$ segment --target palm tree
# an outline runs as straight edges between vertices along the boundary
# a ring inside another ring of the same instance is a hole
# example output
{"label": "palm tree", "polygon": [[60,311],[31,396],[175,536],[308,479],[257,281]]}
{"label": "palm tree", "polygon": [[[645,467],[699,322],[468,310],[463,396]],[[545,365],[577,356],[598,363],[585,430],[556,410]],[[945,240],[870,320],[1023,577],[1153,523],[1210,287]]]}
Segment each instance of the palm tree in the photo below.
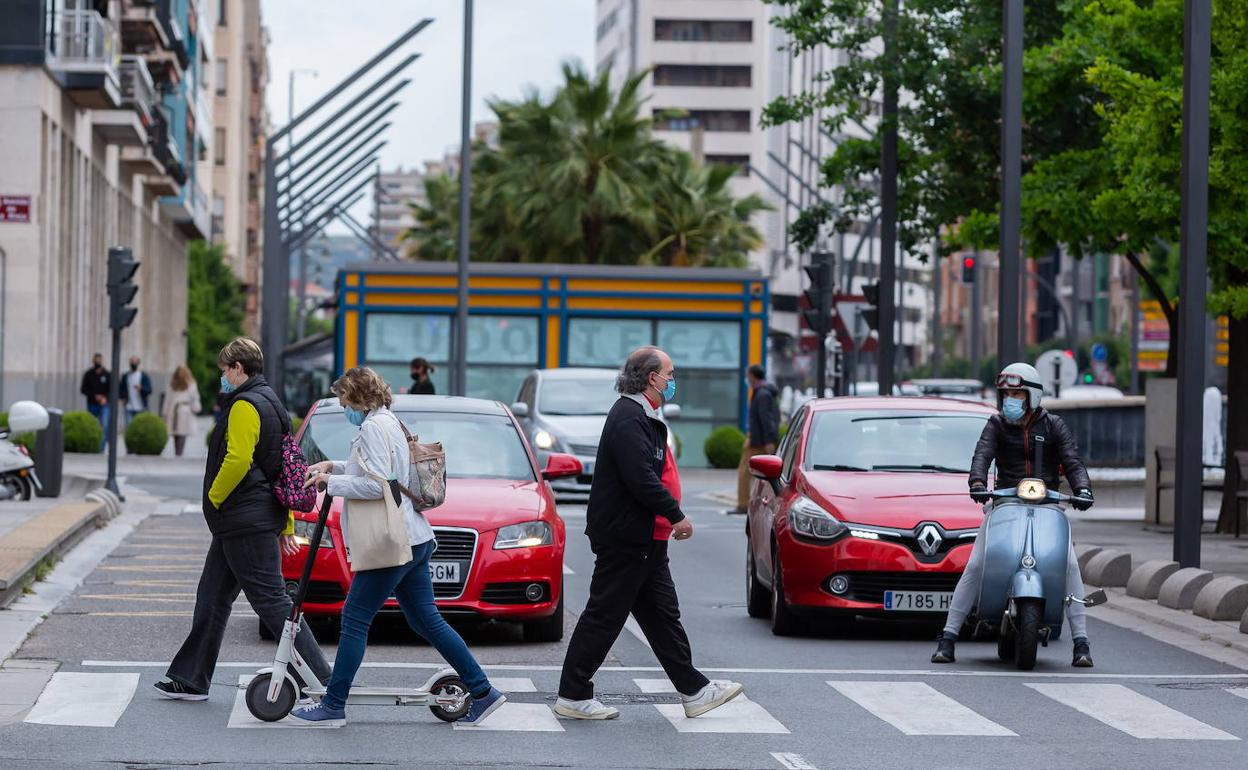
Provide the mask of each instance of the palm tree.
{"label": "palm tree", "polygon": [[457,254],[456,236],[458,228],[458,184],[450,176],[438,175],[425,178],[426,200],[425,204],[409,203],[408,205],[416,222],[414,226],[404,232],[402,238],[408,245],[406,253],[408,257],[426,261],[450,261],[455,259]]}

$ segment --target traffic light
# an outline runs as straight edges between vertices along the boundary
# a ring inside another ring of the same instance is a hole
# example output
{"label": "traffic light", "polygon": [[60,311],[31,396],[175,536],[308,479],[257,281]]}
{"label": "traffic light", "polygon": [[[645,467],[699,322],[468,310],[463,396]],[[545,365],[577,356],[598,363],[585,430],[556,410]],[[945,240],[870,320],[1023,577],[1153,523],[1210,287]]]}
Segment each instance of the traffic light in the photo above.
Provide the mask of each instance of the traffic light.
{"label": "traffic light", "polygon": [[877,282],[864,285],[862,289],[863,294],[867,302],[867,306],[861,310],[861,314],[869,329],[874,330],[878,329],[880,284]]}
{"label": "traffic light", "polygon": [[132,281],[140,263],[134,259],[131,249],[122,247],[109,248],[107,289],[110,299],[110,309],[109,324],[111,329],[119,331],[131,325],[137,313],[137,308],[129,307],[138,292],[138,286]]}
{"label": "traffic light", "polygon": [[975,282],[975,268],[976,256],[964,256],[962,260],[962,282],[967,284]]}
{"label": "traffic light", "polygon": [[831,254],[824,252],[812,253],[812,263],[803,267],[810,280],[810,287],[804,291],[808,306],[801,311],[810,329],[816,334],[822,336],[829,333],[833,300],[832,269]]}

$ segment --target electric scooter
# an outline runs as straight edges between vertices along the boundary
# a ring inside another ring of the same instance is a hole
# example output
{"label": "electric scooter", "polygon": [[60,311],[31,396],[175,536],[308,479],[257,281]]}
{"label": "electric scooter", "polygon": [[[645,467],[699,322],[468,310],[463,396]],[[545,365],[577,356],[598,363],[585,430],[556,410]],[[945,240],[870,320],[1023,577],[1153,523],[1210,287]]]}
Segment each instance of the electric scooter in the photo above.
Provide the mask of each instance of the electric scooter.
{"label": "electric scooter", "polygon": [[[995,501],[985,533],[984,564],[977,615],[982,619],[976,628],[976,636],[997,635],[998,657],[1003,661],[1013,661],[1019,670],[1032,670],[1035,665],[1039,648],[1060,637],[1066,607],[1074,601],[1089,607],[1106,603],[1105,591],[1097,590],[1083,598],[1065,594],[1070,527],[1061,504],[1074,499],[1049,488],[1041,478],[1026,478],[1016,488],[992,491],[991,496]],[[1033,436],[1037,443],[1035,468],[1038,476],[1043,452],[1043,436]]]}
{"label": "electric scooter", "polygon": [[[290,615],[284,624],[272,666],[260,669],[247,687],[245,701],[250,713],[259,720],[273,722],[283,719],[292,711],[301,691],[310,698],[319,699],[325,695],[325,689],[295,649],[295,640],[301,628],[302,607],[331,506],[333,497],[323,491],[318,517],[308,548],[308,554],[294,598]],[[442,668],[435,673],[419,688],[353,687],[348,698],[349,705],[427,705],[435,717],[445,722],[455,722],[467,714],[471,698],[465,685],[454,669]]]}

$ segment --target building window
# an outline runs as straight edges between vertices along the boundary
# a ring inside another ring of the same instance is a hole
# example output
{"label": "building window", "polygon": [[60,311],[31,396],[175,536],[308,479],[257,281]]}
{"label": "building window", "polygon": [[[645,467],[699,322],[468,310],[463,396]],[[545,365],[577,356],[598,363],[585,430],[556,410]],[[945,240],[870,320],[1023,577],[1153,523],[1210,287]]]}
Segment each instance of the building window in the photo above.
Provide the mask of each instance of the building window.
{"label": "building window", "polygon": [[751,67],[747,65],[675,65],[665,64],[656,66],[653,75],[655,86],[716,87],[751,87]]}
{"label": "building window", "polygon": [[752,42],[752,22],[748,20],[695,20],[655,19],[654,41],[711,42]]}
{"label": "building window", "polygon": [[737,170],[736,176],[749,176],[749,155],[709,154],[705,156],[705,163],[713,165],[724,165],[735,166]]}
{"label": "building window", "polygon": [[220,238],[224,233],[225,201],[223,197],[214,195],[212,206],[212,220],[211,227],[212,231],[211,236],[214,241]]}
{"label": "building window", "polygon": [[228,24],[228,20],[227,11],[230,0],[219,0],[218,3],[219,12],[218,19],[218,27],[226,27]]}
{"label": "building window", "polygon": [[224,58],[216,59],[215,72],[215,87],[217,96],[227,96],[228,71],[228,61]]}
{"label": "building window", "polygon": [[668,116],[671,109],[653,109],[654,129],[664,131],[690,131],[699,126],[708,132],[749,132],[751,128],[750,110],[686,110],[675,116]]}
{"label": "building window", "polygon": [[224,166],[226,161],[226,132],[224,128],[216,128],[214,131],[214,148],[215,164],[218,166]]}
{"label": "building window", "polygon": [[617,25],[618,21],[618,7],[605,17],[597,26],[597,40],[601,41],[603,37]]}

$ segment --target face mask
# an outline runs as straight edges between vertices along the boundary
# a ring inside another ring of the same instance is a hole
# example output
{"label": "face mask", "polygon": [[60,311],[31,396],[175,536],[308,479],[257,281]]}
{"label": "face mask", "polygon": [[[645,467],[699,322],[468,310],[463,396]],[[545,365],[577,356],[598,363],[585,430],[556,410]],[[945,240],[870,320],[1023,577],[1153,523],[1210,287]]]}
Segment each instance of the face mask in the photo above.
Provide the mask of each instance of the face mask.
{"label": "face mask", "polygon": [[411,371],[411,379],[415,381],[419,381],[422,377],[421,373],[416,371]]}
{"label": "face mask", "polygon": [[350,406],[344,406],[344,413],[348,422],[357,427],[362,426],[366,416],[366,412],[354,408]]}
{"label": "face mask", "polygon": [[676,380],[673,377],[667,381],[666,388],[661,392],[665,402],[670,402],[676,394],[677,390]]}
{"label": "face mask", "polygon": [[129,369],[133,372],[137,372],[139,368],[139,364],[131,364]]}
{"label": "face mask", "polygon": [[220,392],[227,394],[236,390],[236,386],[227,380],[226,375],[222,375],[220,379]]}
{"label": "face mask", "polygon": [[1021,420],[1025,412],[1023,399],[1012,397],[1008,397],[1004,399],[1002,407],[1002,414],[1008,420],[1015,422]]}

